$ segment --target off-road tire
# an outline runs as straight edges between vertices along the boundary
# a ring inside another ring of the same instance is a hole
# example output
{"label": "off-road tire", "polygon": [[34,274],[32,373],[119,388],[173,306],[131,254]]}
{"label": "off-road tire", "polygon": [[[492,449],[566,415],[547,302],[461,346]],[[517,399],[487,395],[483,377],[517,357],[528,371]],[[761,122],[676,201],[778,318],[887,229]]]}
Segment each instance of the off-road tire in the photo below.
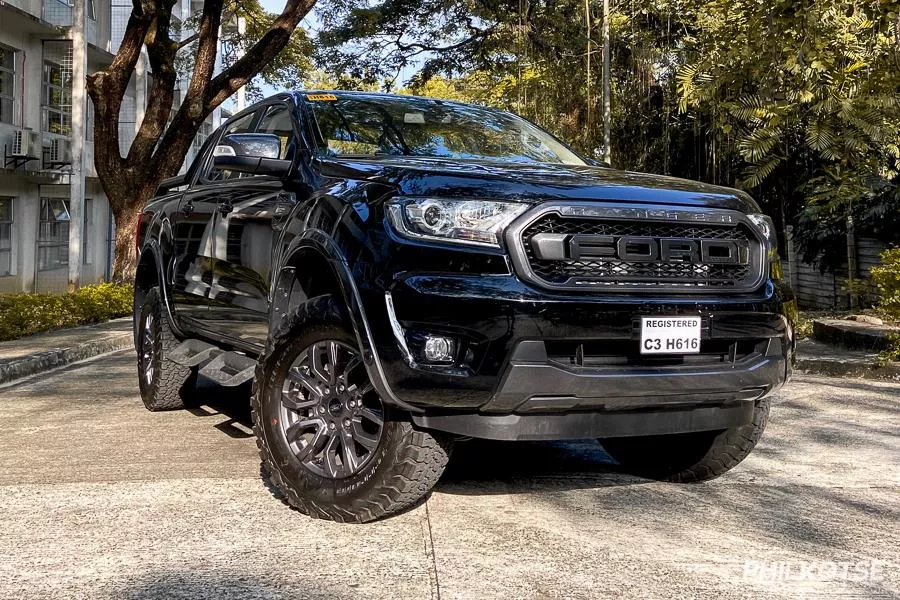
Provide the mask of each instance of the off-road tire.
{"label": "off-road tire", "polygon": [[452,442],[450,438],[416,428],[409,420],[408,415],[385,404],[384,421],[380,440],[372,458],[357,473],[345,478],[324,477],[307,468],[290,449],[279,422],[282,385],[291,363],[308,347],[323,340],[333,340],[357,347],[357,342],[332,295],[313,298],[299,307],[274,333],[258,366],[252,401],[252,415],[262,466],[261,471],[277,497],[303,514],[332,521],[361,523],[375,520],[413,507],[426,497],[441,476],[448,461]]}
{"label": "off-road tire", "polygon": [[[151,411],[163,411],[183,408],[185,399],[195,387],[196,379],[196,370],[178,364],[166,358],[166,354],[178,346],[180,342],[173,333],[163,306],[159,288],[154,286],[148,293],[140,309],[137,333],[135,342],[138,356],[139,386],[142,400],[146,408]],[[149,382],[142,358],[144,350],[144,332],[146,321],[152,316],[151,326],[153,343],[152,362],[154,366]]]}
{"label": "off-road tire", "polygon": [[756,445],[767,423],[770,407],[769,399],[756,402],[752,422],[725,430],[680,434],[599,439],[603,449],[629,473],[657,480],[681,483],[696,483],[716,478],[733,468],[746,458]]}

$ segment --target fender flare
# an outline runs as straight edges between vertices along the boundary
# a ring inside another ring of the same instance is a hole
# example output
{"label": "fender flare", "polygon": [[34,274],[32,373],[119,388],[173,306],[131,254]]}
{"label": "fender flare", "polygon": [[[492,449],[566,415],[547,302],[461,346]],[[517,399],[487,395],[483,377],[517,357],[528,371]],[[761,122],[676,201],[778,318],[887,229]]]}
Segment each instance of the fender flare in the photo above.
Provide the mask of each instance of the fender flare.
{"label": "fender flare", "polygon": [[422,410],[403,401],[394,393],[388,381],[377,352],[370,326],[363,307],[358,289],[354,280],[346,257],[330,235],[320,229],[310,229],[293,239],[283,254],[272,288],[270,319],[270,335],[290,309],[293,284],[295,280],[296,268],[288,265],[298,252],[309,251],[319,254],[330,266],[340,290],[340,300],[347,311],[347,315],[363,356],[363,362],[373,385],[383,400],[402,409],[413,412],[422,412]]}
{"label": "fender flare", "polygon": [[[171,305],[168,286],[166,285],[165,272],[162,260],[162,252],[157,240],[151,238],[146,242],[144,246],[140,251],[138,262],[139,264],[146,253],[151,253],[156,270],[158,286],[162,297],[161,298],[169,325],[176,337],[184,340],[186,336],[178,326],[171,309]],[[133,331],[135,347],[137,346],[139,306],[135,306],[133,322]],[[135,284],[135,297],[137,297],[137,287]]]}

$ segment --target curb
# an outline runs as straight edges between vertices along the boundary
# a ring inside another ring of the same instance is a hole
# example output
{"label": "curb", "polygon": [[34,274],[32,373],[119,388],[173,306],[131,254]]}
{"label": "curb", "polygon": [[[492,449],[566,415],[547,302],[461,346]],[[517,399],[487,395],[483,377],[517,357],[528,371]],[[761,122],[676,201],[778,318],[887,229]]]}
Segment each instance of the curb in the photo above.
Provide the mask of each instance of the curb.
{"label": "curb", "polygon": [[890,381],[900,381],[900,363],[893,362],[882,365],[875,363],[861,363],[854,361],[839,361],[831,359],[811,357],[797,357],[795,365],[795,373],[800,374],[834,377]]}
{"label": "curb", "polygon": [[0,386],[4,386],[17,380],[84,360],[102,354],[132,348],[133,344],[132,333],[127,332],[106,335],[101,338],[88,341],[69,347],[52,349],[6,362],[0,363]]}
{"label": "curb", "polygon": [[896,332],[896,328],[881,327],[865,323],[834,320],[813,320],[813,338],[823,343],[841,348],[874,352],[890,349],[892,345],[891,334]]}

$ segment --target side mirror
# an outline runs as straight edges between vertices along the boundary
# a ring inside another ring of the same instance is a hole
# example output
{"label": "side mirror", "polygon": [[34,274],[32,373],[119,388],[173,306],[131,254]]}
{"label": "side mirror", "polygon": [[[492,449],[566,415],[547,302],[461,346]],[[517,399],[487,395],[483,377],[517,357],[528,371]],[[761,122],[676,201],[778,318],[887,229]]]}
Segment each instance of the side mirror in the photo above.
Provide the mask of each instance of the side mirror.
{"label": "side mirror", "polygon": [[281,140],[278,136],[269,134],[240,133],[227,135],[223,137],[213,151],[213,167],[220,169],[258,175],[269,175],[279,177],[285,177],[289,173],[292,161],[280,159],[281,151]]}

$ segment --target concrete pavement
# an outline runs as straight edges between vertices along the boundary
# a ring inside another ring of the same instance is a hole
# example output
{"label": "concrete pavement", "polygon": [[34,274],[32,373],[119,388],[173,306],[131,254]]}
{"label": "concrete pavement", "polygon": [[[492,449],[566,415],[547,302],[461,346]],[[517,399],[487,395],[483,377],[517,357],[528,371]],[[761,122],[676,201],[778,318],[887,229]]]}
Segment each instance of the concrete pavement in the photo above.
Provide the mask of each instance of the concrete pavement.
{"label": "concrete pavement", "polygon": [[133,353],[123,351],[0,390],[0,509],[0,598],[559,598],[784,597],[840,595],[899,597],[900,589],[900,384],[804,377],[787,389],[756,452],[730,474],[707,484],[680,486],[650,482],[619,473],[597,443],[511,444],[475,442],[461,443],[444,478],[426,504],[399,516],[364,526],[340,525],[306,518],[276,501],[261,482],[254,440],[249,429],[246,388],[225,394],[215,388],[202,388],[196,408],[156,415],[145,411],[138,397]]}
{"label": "concrete pavement", "polygon": [[14,340],[0,342],[0,388],[14,381],[65,366],[103,354],[133,347],[132,317],[126,317],[102,323],[38,334]]}

